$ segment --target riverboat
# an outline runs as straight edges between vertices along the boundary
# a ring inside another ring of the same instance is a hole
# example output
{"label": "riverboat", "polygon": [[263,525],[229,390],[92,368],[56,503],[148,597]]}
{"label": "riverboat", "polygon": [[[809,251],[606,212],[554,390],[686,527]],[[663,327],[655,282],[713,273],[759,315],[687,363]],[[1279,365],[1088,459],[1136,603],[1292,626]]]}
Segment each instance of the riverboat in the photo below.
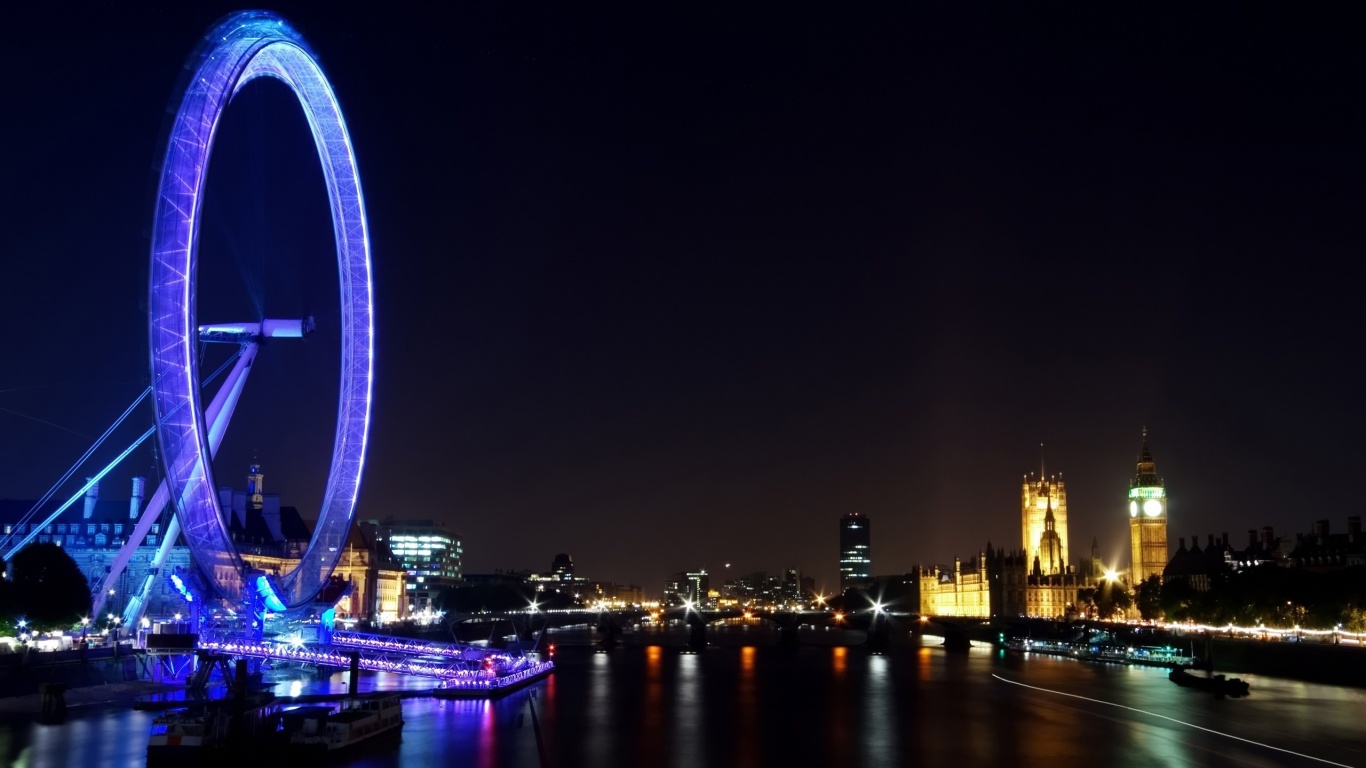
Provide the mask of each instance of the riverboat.
{"label": "riverboat", "polygon": [[1181,687],[1189,687],[1213,693],[1217,695],[1238,698],[1248,696],[1250,692],[1250,687],[1248,683],[1238,678],[1229,679],[1223,674],[1202,676],[1192,674],[1182,667],[1178,667],[1169,673],[1169,679]]}
{"label": "riverboat", "polygon": [[283,731],[289,735],[286,749],[290,752],[314,755],[338,755],[354,751],[378,742],[399,736],[404,723],[400,698],[396,695],[377,697],[344,699],[338,708],[327,706],[307,706],[285,711],[283,715]]}
{"label": "riverboat", "polygon": [[278,727],[281,706],[272,694],[259,694],[239,699],[219,699],[168,712],[154,718],[147,748],[148,764],[181,766],[218,763],[238,753],[247,745],[269,737]]}

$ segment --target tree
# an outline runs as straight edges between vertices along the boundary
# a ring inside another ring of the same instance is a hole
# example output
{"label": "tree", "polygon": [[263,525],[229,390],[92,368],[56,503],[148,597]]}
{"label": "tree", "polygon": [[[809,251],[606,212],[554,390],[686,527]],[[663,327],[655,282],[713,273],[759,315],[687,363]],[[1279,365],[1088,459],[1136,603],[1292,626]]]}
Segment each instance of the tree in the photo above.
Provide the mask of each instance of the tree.
{"label": "tree", "polygon": [[1097,618],[1104,620],[1114,619],[1117,615],[1122,618],[1124,613],[1132,604],[1132,598],[1129,592],[1122,583],[1105,581],[1096,588],[1095,601],[1097,609]]}
{"label": "tree", "polygon": [[47,631],[70,628],[88,616],[92,603],[89,585],[75,562],[61,547],[51,543],[36,543],[22,549],[11,561],[13,579],[7,586],[16,619],[24,619],[33,631]]}
{"label": "tree", "polygon": [[1162,606],[1162,586],[1160,577],[1154,573],[1138,585],[1136,592],[1136,605],[1143,620],[1154,621],[1162,618],[1164,614]]}
{"label": "tree", "polygon": [[1203,616],[1200,607],[1200,595],[1185,578],[1175,578],[1162,584],[1160,588],[1160,597],[1161,607],[1165,616],[1174,621],[1203,621]]}
{"label": "tree", "polygon": [[1095,615],[1097,608],[1096,600],[1098,589],[1094,587],[1083,587],[1078,590],[1076,602],[1076,606],[1082,617],[1088,620]]}

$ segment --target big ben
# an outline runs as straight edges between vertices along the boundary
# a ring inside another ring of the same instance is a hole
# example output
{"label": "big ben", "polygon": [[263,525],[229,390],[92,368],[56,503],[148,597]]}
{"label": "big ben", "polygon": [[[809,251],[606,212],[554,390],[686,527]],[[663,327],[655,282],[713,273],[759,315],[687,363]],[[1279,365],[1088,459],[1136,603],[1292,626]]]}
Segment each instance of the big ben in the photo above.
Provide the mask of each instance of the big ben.
{"label": "big ben", "polygon": [[1143,431],[1143,443],[1137,466],[1137,474],[1132,481],[1128,494],[1128,509],[1130,521],[1131,555],[1131,582],[1136,586],[1155,574],[1160,578],[1168,561],[1167,532],[1167,499],[1162,480],[1156,475],[1155,464],[1148,443],[1146,427]]}

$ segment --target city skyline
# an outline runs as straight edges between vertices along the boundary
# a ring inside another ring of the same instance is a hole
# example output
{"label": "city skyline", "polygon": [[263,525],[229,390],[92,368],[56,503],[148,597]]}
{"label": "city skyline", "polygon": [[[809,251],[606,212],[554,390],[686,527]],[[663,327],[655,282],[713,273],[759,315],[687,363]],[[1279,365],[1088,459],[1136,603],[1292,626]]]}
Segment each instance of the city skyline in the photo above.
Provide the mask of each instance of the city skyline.
{"label": "city skyline", "polygon": [[[1341,267],[1360,252],[1366,125],[1351,30],[1326,18],[1189,10],[1175,23],[1155,12],[977,14],[949,9],[884,9],[820,14],[540,8],[395,9],[382,25],[370,11],[279,6],[316,47],[349,119],[373,225],[379,338],[375,417],[357,517],[440,518],[463,537],[470,572],[536,565],[566,551],[588,572],[649,587],[668,574],[733,562],[772,573],[794,566],[830,587],[839,582],[832,521],[854,511],[876,520],[874,571],[894,574],[1016,540],[1019,478],[1034,468],[1038,443],[1068,487],[1069,562],[1097,537],[1111,563],[1127,555],[1127,494],[1145,425],[1170,493],[1169,539],[1271,526],[1288,535],[1357,511],[1351,479],[1363,460],[1357,304]],[[24,37],[0,53],[9,72],[0,140],[14,149],[3,173],[12,338],[0,386],[0,498],[37,498],[147,384],[147,239],[168,99],[199,36],[230,7],[156,4],[135,8],[23,9]],[[224,486],[257,458],[286,502],[315,515],[335,407],[334,268],[315,156],[279,91],[244,91],[218,138],[204,226],[201,317],[227,321],[317,313],[318,338],[265,350],[215,467]],[[108,485],[157,474],[151,448],[141,449]]]}

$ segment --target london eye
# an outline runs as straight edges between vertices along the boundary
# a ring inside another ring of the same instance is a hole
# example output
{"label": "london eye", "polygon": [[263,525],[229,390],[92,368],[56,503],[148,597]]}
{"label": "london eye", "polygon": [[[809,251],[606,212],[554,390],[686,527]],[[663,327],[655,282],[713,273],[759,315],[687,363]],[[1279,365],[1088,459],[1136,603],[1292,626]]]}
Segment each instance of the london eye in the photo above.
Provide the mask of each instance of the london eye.
{"label": "london eye", "polygon": [[[307,608],[328,583],[353,521],[365,456],[370,416],[374,351],[370,244],[356,162],[339,104],[317,60],[299,33],[280,17],[263,11],[230,15],[211,30],[190,65],[192,73],[173,120],[160,177],[152,235],[149,305],[150,364],[158,443],[165,471],[165,490],[205,590],[237,606],[255,599],[276,612]],[[243,322],[201,323],[196,312],[197,253],[208,164],[222,116],[240,90],[257,78],[272,78],[289,87],[303,109],[324,174],[335,240],[340,298],[341,363],[335,436],[324,495],[312,536],[296,567],[278,579],[248,570],[235,547],[215,487],[211,462],[263,339],[304,336],[311,330],[311,319],[281,320],[261,318]],[[199,344],[214,341],[240,345],[236,363],[207,408],[201,398]]]}

